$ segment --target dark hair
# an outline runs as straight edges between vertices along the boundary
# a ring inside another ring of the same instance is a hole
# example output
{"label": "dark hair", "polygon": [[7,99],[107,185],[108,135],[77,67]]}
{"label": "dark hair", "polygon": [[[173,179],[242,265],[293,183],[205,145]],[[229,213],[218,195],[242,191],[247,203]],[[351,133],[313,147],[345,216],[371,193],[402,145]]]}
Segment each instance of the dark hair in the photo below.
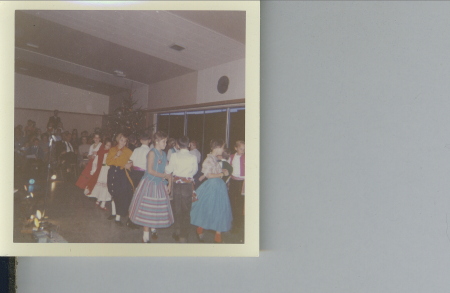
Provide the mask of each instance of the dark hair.
{"label": "dark hair", "polygon": [[44,132],[44,133],[41,134],[41,139],[43,139],[43,137],[47,137],[48,140],[49,136],[48,134]]}
{"label": "dark hair", "polygon": [[92,139],[97,135],[98,135],[100,139],[100,143],[102,141],[102,137],[100,133],[98,132],[94,132],[92,135]]}
{"label": "dark hair", "polygon": [[216,148],[224,147],[225,143],[223,139],[213,139],[212,141],[211,139],[210,145],[210,149],[213,150]]}
{"label": "dark hair", "polygon": [[103,141],[103,145],[105,145],[109,142],[110,142],[112,146],[112,140],[108,138],[105,138]]}
{"label": "dark hair", "polygon": [[245,145],[245,142],[242,140],[238,140],[237,142],[236,140],[235,147],[239,147],[239,145]]}
{"label": "dark hair", "polygon": [[119,141],[122,137],[126,139],[128,143],[128,137],[127,135],[123,133],[119,133],[116,137],[115,139],[118,144]]}
{"label": "dark hair", "polygon": [[153,136],[153,141],[156,142],[156,140],[161,140],[167,138],[168,136],[165,132],[161,131],[157,131]]}
{"label": "dark hair", "polygon": [[169,138],[167,141],[167,148],[170,148],[175,146],[176,140],[173,138]]}
{"label": "dark hair", "polygon": [[224,148],[223,152],[222,153],[222,158],[226,160],[228,160],[230,156],[231,153],[230,152],[229,148]]}
{"label": "dark hair", "polygon": [[178,146],[182,149],[187,149],[189,146],[189,142],[190,142],[188,137],[186,136],[182,136],[184,137],[180,137],[177,141]]}
{"label": "dark hair", "polygon": [[142,133],[140,136],[140,140],[151,140],[152,138],[151,134],[150,134],[146,132]]}

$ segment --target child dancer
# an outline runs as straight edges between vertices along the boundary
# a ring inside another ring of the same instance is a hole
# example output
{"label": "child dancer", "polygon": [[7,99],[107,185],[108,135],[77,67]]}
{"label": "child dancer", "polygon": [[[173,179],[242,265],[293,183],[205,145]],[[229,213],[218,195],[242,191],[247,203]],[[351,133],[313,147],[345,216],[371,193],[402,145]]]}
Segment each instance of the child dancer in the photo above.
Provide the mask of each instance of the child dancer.
{"label": "child dancer", "polygon": [[244,223],[243,211],[244,207],[244,200],[246,198],[242,195],[243,191],[243,184],[245,177],[245,142],[240,140],[236,142],[235,147],[236,153],[230,156],[230,163],[233,168],[233,172],[230,181],[229,193],[230,199],[233,215],[233,224],[232,233],[237,232],[237,229],[243,227]]}
{"label": "child dancer", "polygon": [[106,164],[107,153],[111,147],[111,141],[105,138],[104,143],[97,153],[97,165],[96,170],[89,181],[86,188],[87,190],[87,195],[93,197],[98,198],[96,203],[101,209],[106,210],[107,208],[105,207],[106,201],[111,201],[111,196],[108,190],[107,185],[107,179],[108,171],[110,167]]}
{"label": "child dancer", "polygon": [[191,216],[191,224],[198,226],[197,230],[197,234],[200,242],[203,242],[203,229],[216,230],[214,243],[222,243],[221,232],[230,231],[232,219],[232,214],[226,184],[221,178],[228,175],[227,169],[222,169],[219,163],[218,156],[222,155],[223,149],[225,144],[223,140],[212,140],[210,145],[211,147],[211,152],[204,161],[202,167],[202,171],[208,180],[201,185],[196,191],[198,200],[192,203]]}
{"label": "child dancer", "polygon": [[201,160],[201,153],[198,151],[197,146],[197,141],[195,140],[191,140],[190,145],[190,150],[189,152],[197,157],[197,164],[200,164]]}
{"label": "child dancer", "polygon": [[147,169],[135,191],[129,210],[129,217],[132,222],[144,227],[143,240],[144,243],[150,243],[150,239],[149,230],[152,229],[152,240],[157,238],[156,228],[163,228],[168,227],[173,224],[174,220],[172,211],[168,195],[168,188],[165,183],[165,179],[169,180],[171,175],[164,173],[167,159],[164,150],[167,140],[167,134],[161,131],[157,131],[154,135],[153,139],[155,147],[148,152]]}
{"label": "child dancer", "polygon": [[[140,142],[141,146],[134,149],[133,153],[130,158],[133,165],[130,176],[132,180],[135,187],[139,185],[140,181],[144,174],[147,169],[147,156],[150,150],[148,145],[151,140],[150,134],[145,133],[141,135]],[[130,228],[135,229],[140,227],[132,223],[129,218],[126,225]]]}
{"label": "child dancer", "polygon": [[106,164],[111,167],[108,171],[107,182],[108,190],[112,197],[112,215],[107,219],[115,219],[116,224],[122,227],[121,216],[126,216],[133,194],[133,184],[129,175],[129,169],[131,168],[131,164],[129,161],[132,151],[126,147],[127,141],[127,137],[121,133],[116,136],[117,146],[111,148],[107,155]]}
{"label": "child dancer", "polygon": [[189,146],[189,138],[185,136],[177,139],[177,145],[180,149],[178,153],[173,153],[168,165],[167,166],[165,171],[169,174],[173,173],[173,201],[175,212],[175,233],[171,236],[178,242],[187,243],[188,232],[190,224],[190,214],[193,197],[194,185],[194,176],[197,172],[198,167],[197,162],[197,157],[189,152],[188,148]]}
{"label": "child dancer", "polygon": [[190,145],[190,153],[196,156],[197,158],[198,170],[196,174],[194,176],[194,181],[195,183],[194,188],[197,189],[200,185],[201,182],[200,182],[199,178],[203,175],[201,171],[201,154],[197,148],[197,141],[195,140],[191,140]]}
{"label": "child dancer", "polygon": [[98,166],[93,162],[97,155],[97,152],[100,148],[102,144],[101,141],[100,134],[95,132],[94,137],[94,144],[91,145],[89,149],[88,155],[89,161],[79,177],[76,183],[76,187],[77,186],[80,188],[85,190],[87,184],[91,178],[92,174],[94,174],[96,170],[96,166]]}
{"label": "child dancer", "polygon": [[131,177],[133,181],[134,186],[137,187],[142,177],[147,169],[147,155],[150,150],[149,145],[151,138],[149,134],[142,134],[140,140],[142,146],[135,148],[130,158],[132,162],[133,166],[131,174]]}
{"label": "child dancer", "polygon": [[222,169],[226,169],[228,171],[228,175],[222,178],[225,183],[229,183],[228,182],[233,170],[232,166],[230,165],[228,161],[230,156],[230,150],[227,148],[226,147],[223,151],[222,155],[218,157],[220,161],[219,163]]}
{"label": "child dancer", "polygon": [[167,163],[169,162],[172,154],[177,152],[176,145],[176,140],[173,138],[169,138],[167,142]]}

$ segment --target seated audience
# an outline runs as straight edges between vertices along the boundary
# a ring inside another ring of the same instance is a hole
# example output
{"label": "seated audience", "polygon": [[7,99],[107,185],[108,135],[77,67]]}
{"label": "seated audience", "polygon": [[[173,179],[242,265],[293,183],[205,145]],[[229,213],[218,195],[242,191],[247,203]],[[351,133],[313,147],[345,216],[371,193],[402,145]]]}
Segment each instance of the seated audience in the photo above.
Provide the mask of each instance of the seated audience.
{"label": "seated audience", "polygon": [[90,145],[88,143],[87,138],[88,137],[85,136],[81,137],[81,143],[78,148],[78,163],[81,169],[84,169],[89,160],[88,154],[89,154]]}

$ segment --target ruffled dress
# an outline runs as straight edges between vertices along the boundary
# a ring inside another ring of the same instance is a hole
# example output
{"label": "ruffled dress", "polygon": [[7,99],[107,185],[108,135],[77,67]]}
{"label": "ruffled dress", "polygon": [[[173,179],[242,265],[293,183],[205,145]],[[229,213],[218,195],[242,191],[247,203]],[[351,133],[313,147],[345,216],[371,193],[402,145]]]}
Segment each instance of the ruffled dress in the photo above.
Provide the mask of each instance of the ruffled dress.
{"label": "ruffled dress", "polygon": [[97,181],[94,187],[94,188],[89,196],[97,198],[97,201],[111,201],[111,196],[108,190],[107,181],[108,172],[110,167],[110,166],[106,165],[106,160],[107,156],[105,155],[103,158],[103,164],[100,171]]}

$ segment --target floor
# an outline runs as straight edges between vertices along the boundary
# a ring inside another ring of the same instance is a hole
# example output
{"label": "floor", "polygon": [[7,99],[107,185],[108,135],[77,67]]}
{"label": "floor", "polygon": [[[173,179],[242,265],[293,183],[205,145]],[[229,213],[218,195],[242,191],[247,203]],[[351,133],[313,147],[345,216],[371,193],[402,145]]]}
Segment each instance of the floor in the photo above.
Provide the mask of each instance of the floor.
{"label": "floor", "polygon": [[[49,180],[47,192],[46,183],[46,174],[41,173],[31,175],[15,174],[15,188],[19,190],[14,193],[14,243],[26,243],[37,242],[31,231],[32,225],[27,220],[38,210],[45,211],[46,221],[51,227],[69,243],[142,243],[142,228],[132,229],[125,225],[121,226],[117,225],[114,220],[107,220],[111,213],[111,202],[106,203],[107,211],[98,208],[95,203],[95,199],[91,199],[85,196],[82,190],[75,186],[75,177],[64,180]],[[160,243],[177,243],[172,237],[174,230],[171,226],[164,229],[158,229],[158,239],[150,241]],[[222,239],[224,243],[244,243],[244,231],[241,229],[234,233],[228,232],[222,233]],[[195,228],[192,224],[187,243],[198,243]],[[205,231],[205,242],[211,244],[214,240],[214,231]],[[29,188],[29,180],[31,176],[36,182],[33,186],[33,198],[28,197],[30,192],[24,190]],[[124,224],[127,219],[121,219]]]}

